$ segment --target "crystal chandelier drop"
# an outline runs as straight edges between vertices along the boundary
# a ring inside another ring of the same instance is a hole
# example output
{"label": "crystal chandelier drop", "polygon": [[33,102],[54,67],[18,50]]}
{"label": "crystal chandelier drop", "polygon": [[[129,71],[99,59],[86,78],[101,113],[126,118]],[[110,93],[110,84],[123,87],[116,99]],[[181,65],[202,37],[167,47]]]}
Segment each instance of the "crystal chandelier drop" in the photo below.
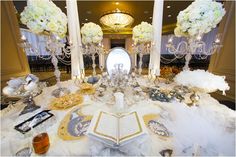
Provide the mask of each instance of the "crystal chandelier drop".
{"label": "crystal chandelier drop", "polygon": [[[175,59],[177,58],[181,58],[185,56],[185,65],[183,69],[185,70],[189,70],[189,63],[192,57],[193,56],[194,56],[198,59],[205,59],[209,56],[215,53],[218,49],[222,47],[221,43],[220,42],[221,38],[221,34],[217,34],[214,41],[210,47],[210,48],[207,49],[207,42],[206,44],[203,40],[202,42],[202,36],[204,35],[199,35],[196,37],[189,37],[188,36],[187,41],[182,41],[176,45],[174,44],[173,43],[174,36],[172,35],[169,37],[168,42],[166,45],[166,47],[169,53],[175,55]],[[169,60],[164,58],[166,61]],[[161,58],[163,59],[163,57]]]}
{"label": "crystal chandelier drop", "polygon": [[126,12],[123,12],[118,9],[115,9],[117,10],[111,12],[105,13],[105,14],[101,16],[100,21],[100,23],[106,27],[113,29],[117,31],[126,27],[131,26],[134,21],[134,20],[133,16]]}

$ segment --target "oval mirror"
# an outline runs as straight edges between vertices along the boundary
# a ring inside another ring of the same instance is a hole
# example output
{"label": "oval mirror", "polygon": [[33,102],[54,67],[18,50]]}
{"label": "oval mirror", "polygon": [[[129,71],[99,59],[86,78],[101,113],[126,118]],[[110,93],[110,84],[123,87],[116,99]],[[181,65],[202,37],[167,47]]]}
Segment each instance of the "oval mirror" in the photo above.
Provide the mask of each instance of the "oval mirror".
{"label": "oval mirror", "polygon": [[106,62],[106,66],[108,74],[111,76],[113,71],[116,69],[121,69],[122,71],[126,71],[127,74],[130,73],[131,67],[131,61],[130,57],[128,53],[125,49],[118,47],[112,49],[111,50],[107,57]]}

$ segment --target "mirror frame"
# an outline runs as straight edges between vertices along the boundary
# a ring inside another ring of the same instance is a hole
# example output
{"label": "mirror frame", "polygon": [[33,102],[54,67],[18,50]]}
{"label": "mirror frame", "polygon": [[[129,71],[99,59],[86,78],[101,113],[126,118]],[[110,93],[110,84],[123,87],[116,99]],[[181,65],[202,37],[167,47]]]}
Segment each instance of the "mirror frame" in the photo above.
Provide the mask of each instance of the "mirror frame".
{"label": "mirror frame", "polygon": [[106,71],[108,74],[109,75],[110,75],[108,71],[108,70],[107,66],[108,68],[107,63],[107,59],[110,53],[116,49],[121,49],[125,51],[129,57],[130,63],[130,68],[128,73],[126,74],[130,74],[132,71],[132,60],[129,53],[125,48],[121,47],[115,47],[111,49],[110,49],[107,55],[106,60]]}

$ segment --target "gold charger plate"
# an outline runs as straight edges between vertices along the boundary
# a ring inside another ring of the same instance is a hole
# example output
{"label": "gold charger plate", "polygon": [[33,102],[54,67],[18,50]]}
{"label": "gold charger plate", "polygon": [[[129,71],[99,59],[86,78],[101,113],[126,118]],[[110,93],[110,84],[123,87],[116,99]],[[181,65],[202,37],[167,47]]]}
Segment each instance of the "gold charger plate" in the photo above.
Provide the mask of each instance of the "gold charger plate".
{"label": "gold charger plate", "polygon": [[70,94],[57,98],[56,98],[50,103],[49,108],[49,109],[54,110],[63,110],[68,109],[74,106],[81,104],[83,101],[83,96],[81,94],[75,93],[77,94]]}
{"label": "gold charger plate", "polygon": [[78,92],[79,94],[90,95],[94,94],[96,90],[95,89],[93,85],[88,83],[82,83],[80,86],[80,90]]}
{"label": "gold charger plate", "polygon": [[148,115],[144,115],[143,118],[145,124],[148,128],[148,123],[150,120],[154,120],[160,117],[159,116],[158,114],[146,114]]}
{"label": "gold charger plate", "polygon": [[77,92],[80,94],[87,95],[91,95],[95,93],[96,89],[95,91],[95,88],[90,88],[92,89],[82,89]]}
{"label": "gold charger plate", "polygon": [[[59,126],[58,131],[57,133],[60,138],[64,140],[77,140],[81,139],[85,137],[86,128],[83,128],[84,127],[88,127],[91,121],[92,117],[93,116],[87,115],[83,115],[81,112],[81,107],[74,109],[67,114],[61,122]],[[75,120],[74,124],[73,121],[73,120]],[[81,134],[81,129],[82,129],[82,133]]]}
{"label": "gold charger plate", "polygon": [[167,136],[158,135],[159,134],[154,133],[152,129],[151,130],[149,123],[151,122],[149,121],[154,121],[154,122],[160,117],[159,114],[146,114],[148,115],[144,115],[143,118],[144,122],[146,126],[152,133],[156,134],[160,139],[165,140],[169,139],[169,137]]}
{"label": "gold charger plate", "polygon": [[80,89],[84,90],[88,90],[93,88],[93,85],[88,83],[83,83],[80,85]]}

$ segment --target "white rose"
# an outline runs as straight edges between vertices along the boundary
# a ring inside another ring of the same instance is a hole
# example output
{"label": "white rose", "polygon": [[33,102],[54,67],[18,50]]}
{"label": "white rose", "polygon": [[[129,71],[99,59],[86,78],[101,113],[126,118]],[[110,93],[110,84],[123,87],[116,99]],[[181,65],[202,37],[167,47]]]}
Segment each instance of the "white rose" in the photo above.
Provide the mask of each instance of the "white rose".
{"label": "white rose", "polygon": [[58,26],[55,22],[55,21],[52,20],[48,22],[46,28],[48,29],[46,30],[52,31],[53,31],[53,32],[58,30]]}
{"label": "white rose", "polygon": [[177,17],[177,27],[179,27],[175,29],[175,33],[179,36],[183,33],[185,34],[184,32],[188,33],[190,36],[194,36],[198,33],[206,33],[208,32],[218,24],[224,15],[225,13],[224,7],[223,9],[222,4],[211,0],[196,0],[189,6],[184,10],[179,13]]}
{"label": "white rose", "polygon": [[[27,24],[27,27],[33,31],[35,33],[39,33],[45,30],[55,33],[60,36],[65,36],[67,29],[67,18],[65,14],[51,1],[47,0],[27,0],[27,5],[24,10],[21,14],[21,20],[23,24]],[[50,22],[49,24],[48,21]],[[54,21],[52,22],[49,21]],[[59,27],[62,26],[64,27]],[[61,29],[63,30],[58,30]]]}
{"label": "white rose", "polygon": [[95,24],[91,22],[85,24],[84,25],[81,29],[82,39],[83,44],[96,43],[100,43],[102,39],[103,34],[102,31],[101,27],[100,26]]}

